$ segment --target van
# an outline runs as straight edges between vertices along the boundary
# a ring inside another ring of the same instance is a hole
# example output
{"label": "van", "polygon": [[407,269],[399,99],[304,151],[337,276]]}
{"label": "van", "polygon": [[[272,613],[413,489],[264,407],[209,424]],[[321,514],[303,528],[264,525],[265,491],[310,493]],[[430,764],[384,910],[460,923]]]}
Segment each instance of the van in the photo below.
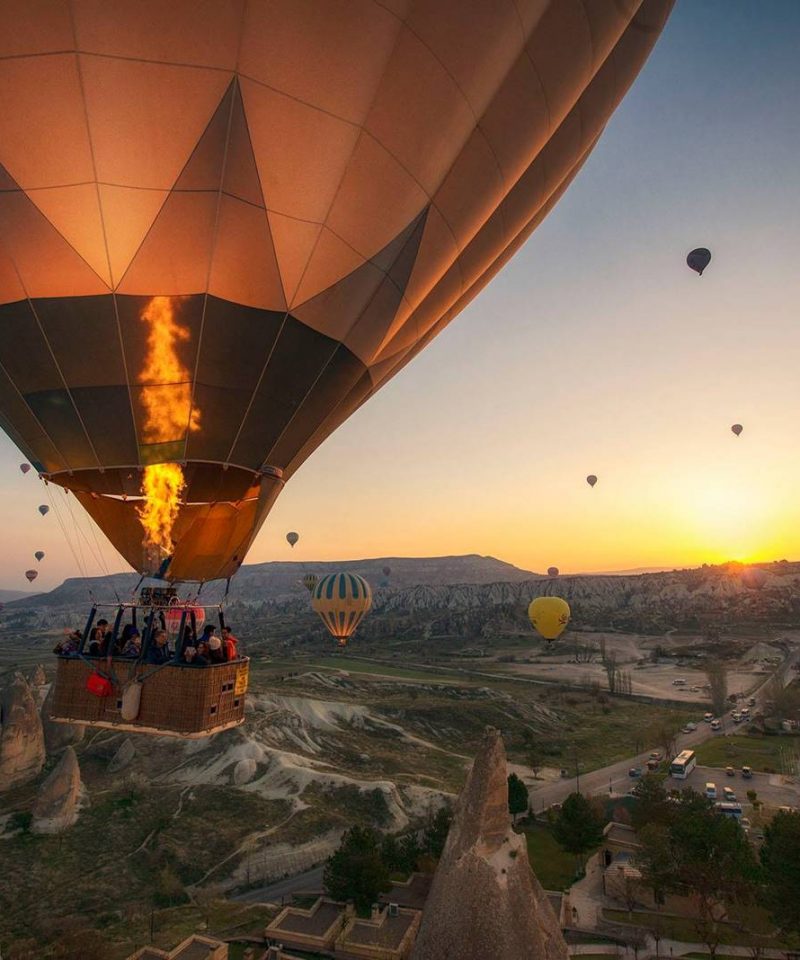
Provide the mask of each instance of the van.
{"label": "van", "polygon": [[707,782],[705,786],[705,794],[708,799],[715,800],[717,799],[717,793],[716,784],[712,782]]}
{"label": "van", "polygon": [[712,713],[708,712],[706,713],[705,713],[703,718],[704,722],[709,723],[711,723],[714,718]]}
{"label": "van", "polygon": [[672,681],[673,686],[684,686],[687,684],[687,680],[682,678],[677,678]]}

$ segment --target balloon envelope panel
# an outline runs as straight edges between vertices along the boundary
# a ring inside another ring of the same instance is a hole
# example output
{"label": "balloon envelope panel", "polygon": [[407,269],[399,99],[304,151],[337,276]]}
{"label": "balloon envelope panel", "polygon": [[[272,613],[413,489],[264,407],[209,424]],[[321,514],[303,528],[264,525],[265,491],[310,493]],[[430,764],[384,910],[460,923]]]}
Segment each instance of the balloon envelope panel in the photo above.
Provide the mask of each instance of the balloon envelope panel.
{"label": "balloon envelope panel", "polygon": [[[203,466],[219,477],[220,500],[183,500],[176,530],[226,522],[211,507],[224,500],[237,534],[198,536],[196,559],[179,539],[170,575],[198,578],[229,575],[269,510],[238,506],[224,475],[231,468],[250,472],[250,485],[260,485],[266,467],[286,480],[327,436],[451,321],[524,241],[568,186],[649,53],[671,9],[671,0],[586,5],[575,0],[520,0],[512,5],[430,0],[390,6],[357,0],[315,5],[313,18],[300,3],[253,4],[224,0],[198,8],[195,0],[72,4],[10,0],[0,9],[0,85],[13,109],[0,111],[0,423],[38,472],[73,490],[106,476],[122,485],[143,466],[165,462]],[[115,505],[92,512],[132,566],[145,570],[135,539],[136,507]],[[97,498],[114,498],[98,481]]]}

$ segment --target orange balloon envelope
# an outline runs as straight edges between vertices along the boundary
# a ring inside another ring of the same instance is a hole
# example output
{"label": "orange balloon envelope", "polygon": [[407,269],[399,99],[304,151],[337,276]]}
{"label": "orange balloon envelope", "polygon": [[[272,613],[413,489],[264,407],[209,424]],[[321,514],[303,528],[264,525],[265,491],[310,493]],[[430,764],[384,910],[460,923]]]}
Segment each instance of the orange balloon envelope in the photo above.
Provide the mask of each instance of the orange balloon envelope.
{"label": "orange balloon envelope", "polygon": [[370,586],[360,575],[347,573],[335,573],[321,578],[311,592],[312,607],[319,615],[332,635],[337,641],[339,646],[344,646],[371,607],[372,597]]}
{"label": "orange balloon envelope", "polygon": [[673,0],[592,4],[588,23],[580,4],[525,0],[503,3],[422,0],[400,5],[349,0],[317,4],[267,3],[216,0],[199,8],[195,1],[64,3],[12,3],[14,28],[0,30],[0,81],[8,109],[0,110],[0,370],[0,421],[39,474],[71,491],[133,568],[175,580],[206,580],[235,574],[285,482],[335,429],[445,328],[517,250],[568,188],[657,39]]}

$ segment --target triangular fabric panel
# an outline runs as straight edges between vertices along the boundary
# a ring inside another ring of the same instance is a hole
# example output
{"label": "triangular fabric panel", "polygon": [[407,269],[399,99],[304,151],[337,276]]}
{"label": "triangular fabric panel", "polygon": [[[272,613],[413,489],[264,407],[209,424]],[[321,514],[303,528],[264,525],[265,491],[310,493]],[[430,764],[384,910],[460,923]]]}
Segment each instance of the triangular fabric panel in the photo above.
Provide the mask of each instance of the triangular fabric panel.
{"label": "triangular fabric panel", "polygon": [[101,184],[99,188],[103,220],[113,281],[115,285],[121,280],[169,194],[164,190],[147,190]]}
{"label": "triangular fabric panel", "polygon": [[322,229],[321,224],[297,219],[270,211],[268,215],[275,250],[287,303],[292,303],[296,295],[299,284]]}
{"label": "triangular fabric panel", "polygon": [[[73,296],[107,293],[108,287],[22,190],[5,190],[0,193],[0,238],[4,234],[14,237],[13,260],[28,297]],[[6,184],[10,175],[0,167]]]}
{"label": "triangular fabric panel", "polygon": [[34,190],[27,194],[50,222],[103,280],[110,286],[111,281],[96,184],[90,183]]}

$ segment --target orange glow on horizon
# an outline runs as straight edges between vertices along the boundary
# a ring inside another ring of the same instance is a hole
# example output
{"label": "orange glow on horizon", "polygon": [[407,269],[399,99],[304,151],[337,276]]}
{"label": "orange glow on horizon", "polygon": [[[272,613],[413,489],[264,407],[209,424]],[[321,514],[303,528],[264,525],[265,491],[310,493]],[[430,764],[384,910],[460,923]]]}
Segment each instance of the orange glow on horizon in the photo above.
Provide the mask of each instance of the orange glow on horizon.
{"label": "orange glow on horizon", "polygon": [[[193,405],[190,373],[178,355],[177,345],[190,339],[190,331],[178,323],[172,297],[153,297],[142,312],[141,320],[148,325],[147,348],[144,367],[138,379],[144,385],[141,396],[144,411],[143,438],[147,443],[169,443],[184,440],[187,433],[200,430],[201,412]],[[180,509],[180,498],[186,483],[182,467],[175,461],[146,465],[142,482],[143,505],[137,509],[145,535],[143,544],[150,549],[168,554],[172,551],[172,531]]]}

